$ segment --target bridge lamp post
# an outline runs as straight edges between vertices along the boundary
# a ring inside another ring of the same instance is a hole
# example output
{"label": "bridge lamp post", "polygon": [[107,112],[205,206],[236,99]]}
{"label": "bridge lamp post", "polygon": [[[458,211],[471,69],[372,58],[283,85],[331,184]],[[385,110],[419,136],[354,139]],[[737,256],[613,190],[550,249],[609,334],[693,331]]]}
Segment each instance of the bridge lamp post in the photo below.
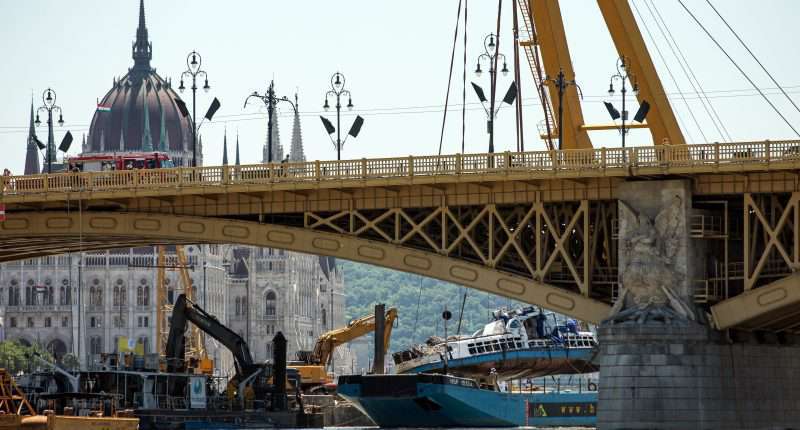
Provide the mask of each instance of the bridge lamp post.
{"label": "bridge lamp post", "polygon": [[[506,77],[509,72],[505,55],[498,52],[497,47],[500,39],[493,33],[489,33],[484,39],[484,44],[485,52],[478,56],[475,72],[476,76],[480,77],[483,71],[481,67],[481,62],[484,61],[488,63],[488,68],[490,79],[490,98],[487,99],[482,88],[473,82],[471,84],[487,114],[487,131],[489,135],[489,153],[494,153],[494,119],[495,119],[500,107],[496,107],[497,65],[499,60],[502,59],[502,69],[499,71]],[[516,97],[517,91],[516,83],[512,81],[512,83],[502,101],[511,105]],[[487,109],[485,105],[488,100],[489,108]]]}
{"label": "bridge lamp post", "polygon": [[52,173],[52,162],[55,157],[55,146],[53,132],[53,112],[57,111],[59,115],[58,123],[60,127],[64,125],[63,115],[61,107],[55,104],[56,100],[56,92],[50,88],[47,88],[42,94],[43,105],[38,108],[35,123],[37,126],[42,125],[38,114],[41,112],[46,112],[48,116],[47,122],[48,128],[48,140],[46,148],[46,154],[47,174]]}
{"label": "bridge lamp post", "polygon": [[575,80],[566,80],[563,69],[560,69],[558,75],[554,78],[547,77],[543,83],[552,83],[558,90],[559,103],[558,114],[558,138],[559,144],[558,148],[559,150],[563,149],[563,129],[562,125],[563,115],[563,97],[567,87],[571,85],[576,87],[581,98],[582,98],[582,92]]}
{"label": "bridge lamp post", "polygon": [[[611,102],[603,102],[612,120],[621,119],[621,129],[622,148],[626,148],[626,135],[629,131],[626,128],[626,121],[628,118],[628,112],[626,109],[626,97],[628,90],[625,82],[630,83],[634,94],[638,94],[639,88],[635,76],[630,73],[628,59],[624,56],[617,59],[617,73],[611,75],[608,93],[612,97],[615,93],[614,82],[618,80],[620,84],[621,102],[622,112],[618,111]],[[644,100],[640,103],[640,106],[633,119],[633,120],[642,124],[649,110],[649,103]]]}
{"label": "bridge lamp post", "polygon": [[250,98],[256,98],[261,100],[267,108],[268,112],[268,129],[267,144],[268,148],[267,160],[268,164],[273,162],[272,156],[273,152],[273,115],[279,102],[286,102],[290,104],[295,112],[297,112],[297,107],[287,96],[279,97],[275,96],[274,81],[271,81],[266,93],[262,95],[255,91],[246,98],[243,109],[244,107],[245,109]]}
{"label": "bridge lamp post", "polygon": [[[329,97],[335,97],[336,101],[336,118],[337,120],[335,128],[327,118],[320,116],[322,122],[330,137],[335,131],[337,136],[334,144],[337,152],[337,160],[341,160],[341,148],[345,142],[341,140],[341,100],[342,96],[347,96],[348,102],[346,106],[348,110],[352,110],[354,106],[352,102],[351,93],[345,87],[345,76],[338,71],[331,76],[331,89],[326,92],[323,108],[327,111],[330,110]],[[357,116],[347,134],[355,138],[359,133],[364,121],[362,117]]]}
{"label": "bridge lamp post", "polygon": [[196,51],[192,51],[187,57],[187,70],[182,72],[179,89],[182,94],[186,88],[184,84],[184,78],[191,78],[192,84],[191,88],[192,92],[192,125],[193,129],[192,144],[192,162],[191,167],[197,167],[196,151],[197,141],[197,132],[198,128],[196,120],[196,103],[197,81],[198,75],[205,80],[203,88],[207,93],[210,89],[206,72],[199,67],[201,67],[202,57]]}

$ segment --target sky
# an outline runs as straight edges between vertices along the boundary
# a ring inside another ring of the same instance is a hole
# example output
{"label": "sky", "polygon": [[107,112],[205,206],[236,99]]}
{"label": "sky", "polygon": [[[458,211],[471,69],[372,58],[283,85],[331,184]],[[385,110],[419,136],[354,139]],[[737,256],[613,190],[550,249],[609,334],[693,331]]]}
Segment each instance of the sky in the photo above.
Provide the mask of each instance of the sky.
{"label": "sky", "polygon": [[[221,164],[223,133],[227,130],[232,161],[234,141],[239,134],[243,164],[259,162],[266,135],[266,109],[243,104],[248,93],[263,92],[274,78],[278,96],[298,96],[307,159],[335,159],[336,151],[318,117],[323,114],[335,122],[335,113],[321,110],[332,73],[343,72],[356,109],[343,113],[342,128],[346,132],[357,113],[366,119],[359,137],[348,139],[341,154],[344,159],[434,154],[438,152],[453,39],[459,0],[357,0],[323,1],[233,0],[229,1],[197,0],[190,2],[145,0],[147,25],[157,73],[177,83],[192,49],[201,53],[212,91],[198,94],[198,115],[217,97],[223,105],[212,121],[201,126],[206,165]],[[66,122],[55,130],[57,144],[68,129],[78,140],[87,130],[98,101],[132,65],[131,50],[138,19],[138,0],[0,0],[0,32],[3,60],[0,70],[0,145],[3,155],[1,164],[16,173],[23,171],[31,96],[39,107],[43,90],[54,88]],[[630,0],[650,52],[688,143],[738,141],[798,138],[681,7],[679,0]],[[800,2],[789,0],[711,0],[787,93],[796,100],[800,92],[798,69],[800,29],[796,25]],[[602,124],[610,122],[602,101],[621,102],[605,94],[618,57],[595,0],[561,0],[561,6],[574,68],[584,97],[582,105],[587,124]],[[473,72],[485,35],[495,30],[498,0],[472,0],[468,1],[466,122],[465,140],[466,152],[486,152],[488,144],[484,111],[469,85],[473,81],[488,90],[488,75],[477,77]],[[800,114],[786,99],[703,0],[683,0],[796,129],[800,129]],[[463,49],[463,19],[460,25],[442,153],[460,152]],[[522,54],[521,77],[525,150],[544,150],[535,125],[543,119],[530,70]],[[654,20],[655,5],[723,125],[714,125],[702,103]],[[514,109],[503,105],[495,125],[496,151],[514,150]],[[513,65],[511,0],[503,0],[501,14],[500,49]],[[287,152],[292,129],[291,108],[287,103],[280,108],[279,129]],[[592,132],[594,147],[621,145],[618,131]],[[627,139],[630,145],[651,145],[648,132],[634,129]],[[512,81],[510,77],[498,77],[498,99]],[[44,124],[36,131],[43,141],[48,133]],[[70,153],[77,154],[81,145],[74,143]]]}

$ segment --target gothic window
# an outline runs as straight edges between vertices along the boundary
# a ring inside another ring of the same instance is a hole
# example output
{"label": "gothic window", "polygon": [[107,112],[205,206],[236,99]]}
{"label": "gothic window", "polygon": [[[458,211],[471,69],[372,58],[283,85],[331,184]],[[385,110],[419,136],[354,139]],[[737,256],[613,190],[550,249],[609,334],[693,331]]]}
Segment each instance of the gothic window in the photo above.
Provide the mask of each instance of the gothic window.
{"label": "gothic window", "polygon": [[50,306],[54,304],[54,287],[52,286],[48,286],[45,292],[44,303],[44,305],[46,305]]}
{"label": "gothic window", "polygon": [[265,300],[265,317],[274,317],[276,314],[276,295],[273,291],[269,291],[266,295]]}
{"label": "gothic window", "polygon": [[25,287],[25,305],[28,306],[32,306],[34,303],[34,298],[33,287],[30,283],[32,283],[32,281],[33,280],[29,281],[29,285]]}
{"label": "gothic window", "polygon": [[52,326],[52,321],[50,317],[45,317],[44,323],[44,327],[48,328]]}
{"label": "gothic window", "polygon": [[327,313],[325,308],[323,307],[322,306],[321,313],[321,323],[323,326],[327,326]]}
{"label": "gothic window", "polygon": [[235,300],[235,315],[238,316],[241,314],[241,302],[239,297],[236,297]]}
{"label": "gothic window", "polygon": [[65,317],[67,316],[63,317],[62,318],[61,323],[61,327],[68,327],[69,325],[69,317]]}
{"label": "gothic window", "polygon": [[98,354],[102,353],[102,338],[98,336],[94,336],[90,338],[90,353],[93,354]]}
{"label": "gothic window", "polygon": [[34,323],[34,319],[32,317],[28,317],[27,320],[27,327],[29,328],[33,328],[35,326]]}
{"label": "gothic window", "polygon": [[5,292],[3,287],[0,287],[0,305],[3,305],[3,301],[4,295]]}
{"label": "gothic window", "polygon": [[72,305],[72,288],[66,279],[61,282],[64,284],[60,289],[60,305]]}
{"label": "gothic window", "polygon": [[143,284],[137,287],[137,306],[149,306],[149,286],[144,284],[145,280],[143,278]]}
{"label": "gothic window", "polygon": [[92,316],[94,317],[90,317],[90,328],[102,328],[102,318]]}
{"label": "gothic window", "polygon": [[19,306],[19,287],[17,279],[11,279],[11,285],[8,290],[8,306]]}
{"label": "gothic window", "polygon": [[126,306],[126,289],[122,282],[124,282],[120,279],[121,280],[117,280],[117,285],[114,286],[113,291],[113,306]]}
{"label": "gothic window", "polygon": [[17,326],[17,321],[16,317],[10,317],[9,324],[10,327],[12,328],[16,328]]}
{"label": "gothic window", "polygon": [[144,328],[148,327],[149,323],[149,318],[146,316],[139,316],[137,319],[137,323],[138,327],[143,328]]}
{"label": "gothic window", "polygon": [[100,285],[90,287],[90,306],[99,307],[103,305],[103,291]]}

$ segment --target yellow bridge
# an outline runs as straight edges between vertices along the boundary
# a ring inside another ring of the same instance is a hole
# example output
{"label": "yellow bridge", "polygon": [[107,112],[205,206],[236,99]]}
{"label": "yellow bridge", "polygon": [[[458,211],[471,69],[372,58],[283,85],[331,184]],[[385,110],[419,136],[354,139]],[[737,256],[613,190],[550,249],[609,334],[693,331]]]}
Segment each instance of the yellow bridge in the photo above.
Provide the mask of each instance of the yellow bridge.
{"label": "yellow bridge", "polygon": [[800,141],[767,141],[739,143],[432,156],[258,165],[73,173],[2,177],[0,185],[8,219],[0,224],[0,262],[62,253],[159,244],[238,243],[333,256],[437,278],[545,307],[595,323],[606,317],[617,292],[616,187],[623,181],[685,178],[691,182],[694,208],[689,222],[693,239],[704,241],[712,262],[696,280],[695,300],[713,313],[717,328],[795,330],[800,318],[789,306],[800,300],[797,288],[789,288],[800,262]]}

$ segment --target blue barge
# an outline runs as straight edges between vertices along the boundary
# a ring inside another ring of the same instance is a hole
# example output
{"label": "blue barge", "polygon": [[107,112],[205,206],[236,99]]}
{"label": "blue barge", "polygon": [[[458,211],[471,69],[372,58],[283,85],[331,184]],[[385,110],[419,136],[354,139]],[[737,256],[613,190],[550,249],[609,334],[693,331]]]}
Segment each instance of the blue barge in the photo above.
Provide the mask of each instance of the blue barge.
{"label": "blue barge", "polygon": [[338,394],[349,400],[381,427],[491,427],[544,426],[596,426],[597,391],[578,393],[565,392],[553,393],[511,393],[482,388],[474,380],[439,374],[407,374],[403,375],[350,375],[338,377]]}

